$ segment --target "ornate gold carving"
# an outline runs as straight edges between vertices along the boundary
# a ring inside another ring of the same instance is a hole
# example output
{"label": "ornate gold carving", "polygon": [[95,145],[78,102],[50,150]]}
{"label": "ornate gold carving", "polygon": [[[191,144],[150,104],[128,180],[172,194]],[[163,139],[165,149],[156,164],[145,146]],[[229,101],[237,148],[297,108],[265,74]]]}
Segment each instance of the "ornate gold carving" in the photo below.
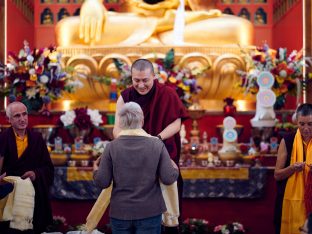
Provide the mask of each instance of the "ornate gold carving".
{"label": "ornate gold carving", "polygon": [[[109,87],[100,83],[92,77],[102,75],[114,77],[118,79],[119,74],[113,62],[113,58],[118,58],[130,66],[132,62],[139,58],[146,58],[153,61],[157,58],[164,58],[165,55],[172,47],[167,46],[155,47],[145,46],[137,46],[133,47],[80,47],[64,48],[60,47],[57,49],[63,53],[63,63],[67,66],[73,66],[88,77],[80,80],[85,84],[85,87],[68,96],[75,101],[81,101],[85,103],[101,100],[108,100]],[[182,67],[187,67],[191,68],[195,67],[202,68],[211,67],[197,79],[198,83],[203,89],[199,96],[200,99],[207,100],[216,99],[221,100],[227,97],[245,99],[240,90],[234,87],[237,82],[240,82],[240,78],[236,71],[239,70],[246,70],[246,64],[240,54],[241,49],[237,46],[207,47],[192,46],[183,46],[179,47],[174,47],[175,53],[175,63]],[[253,50],[253,47],[249,47],[244,50]]]}

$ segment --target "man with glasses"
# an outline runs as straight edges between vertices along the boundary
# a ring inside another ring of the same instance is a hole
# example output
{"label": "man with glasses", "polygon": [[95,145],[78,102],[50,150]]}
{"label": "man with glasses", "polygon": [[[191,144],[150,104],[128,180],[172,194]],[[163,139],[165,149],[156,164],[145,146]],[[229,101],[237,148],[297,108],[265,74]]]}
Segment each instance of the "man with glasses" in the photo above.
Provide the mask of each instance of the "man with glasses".
{"label": "man with glasses", "polygon": [[[0,174],[10,176],[16,176],[25,179],[29,178],[35,191],[33,215],[33,230],[26,230],[25,233],[42,233],[48,225],[52,223],[52,213],[49,198],[49,187],[52,185],[54,177],[54,168],[45,142],[40,133],[34,132],[27,128],[28,124],[28,115],[26,106],[20,102],[11,102],[6,109],[6,115],[11,127],[0,134]],[[1,234],[10,233],[8,234],[21,233],[20,231],[9,227],[10,223],[8,222],[0,222],[0,230]]]}

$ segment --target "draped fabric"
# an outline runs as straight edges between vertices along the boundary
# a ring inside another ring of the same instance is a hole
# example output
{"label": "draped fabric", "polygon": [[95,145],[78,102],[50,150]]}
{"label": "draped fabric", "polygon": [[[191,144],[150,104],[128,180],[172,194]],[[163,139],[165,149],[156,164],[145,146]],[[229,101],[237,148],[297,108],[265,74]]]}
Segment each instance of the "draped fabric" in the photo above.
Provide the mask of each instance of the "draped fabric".
{"label": "draped fabric", "polygon": [[[138,103],[141,107],[143,111],[144,115],[144,124],[143,129],[148,133],[154,136],[158,135],[158,134],[170,124],[180,117],[184,121],[188,116],[187,112],[181,101],[173,88],[159,83],[156,79],[152,88],[147,95],[142,95],[140,94],[132,87],[124,90],[121,94],[123,99],[125,103],[132,101]],[[181,150],[181,144],[180,135],[181,134],[177,133],[170,138],[166,139],[164,142],[167,149],[171,158],[178,164],[179,159]]]}
{"label": "draped fabric", "polygon": [[8,128],[7,130],[0,134],[0,154],[4,157],[3,168],[2,172],[6,172],[8,176],[22,176],[27,171],[34,171],[36,176],[36,180],[32,182],[35,190],[35,203],[33,223],[35,233],[39,233],[43,232],[47,225],[52,224],[52,213],[49,198],[49,187],[53,184],[54,174],[54,168],[50,158],[50,156],[45,143],[40,133],[34,132],[27,129],[28,142],[28,146],[20,157],[18,157],[14,132],[12,128]]}
{"label": "draped fabric", "polygon": [[[165,185],[160,181],[160,183],[162,194],[166,205],[167,211],[163,213],[162,218],[163,224],[168,227],[177,226],[179,223],[178,219],[179,215],[179,203],[177,187],[177,181],[170,185]],[[111,184],[109,188],[103,189],[96,202],[92,208],[86,220],[86,227],[89,232],[96,228],[96,227],[104,213],[107,207],[110,202],[112,187],[113,187]],[[121,131],[118,136],[139,136],[152,137],[151,135],[147,134],[144,130],[140,129],[127,129]]]}
{"label": "draped fabric", "polygon": [[10,227],[18,230],[25,231],[23,230],[33,229],[33,224],[32,224],[34,208],[34,201],[35,193],[33,185],[29,178],[25,179],[21,179],[20,177],[13,176],[9,176],[4,178],[4,180],[8,181],[14,184],[14,189],[12,193],[10,193],[6,202],[3,213],[2,220],[10,221]]}
{"label": "draped fabric", "polygon": [[[282,180],[276,181],[276,195],[274,213],[275,234],[280,234],[282,212],[283,200],[286,186],[288,178]],[[285,165],[285,168],[289,166],[290,164],[291,154],[293,146],[294,139],[295,137],[295,133],[292,133],[285,135],[283,139],[284,139],[286,145],[287,153],[287,157]]]}
{"label": "draped fabric", "polygon": [[[283,203],[283,207],[281,229],[281,233],[286,234],[293,234],[300,233],[299,228],[305,222],[306,216],[306,212],[304,199],[306,179],[310,169],[306,165],[303,171],[294,173],[293,175],[289,177],[286,185]],[[304,154],[303,141],[299,130],[297,130],[294,141],[291,155],[290,166],[296,162],[304,162]],[[312,164],[312,142],[310,141],[307,147],[305,164]]]}

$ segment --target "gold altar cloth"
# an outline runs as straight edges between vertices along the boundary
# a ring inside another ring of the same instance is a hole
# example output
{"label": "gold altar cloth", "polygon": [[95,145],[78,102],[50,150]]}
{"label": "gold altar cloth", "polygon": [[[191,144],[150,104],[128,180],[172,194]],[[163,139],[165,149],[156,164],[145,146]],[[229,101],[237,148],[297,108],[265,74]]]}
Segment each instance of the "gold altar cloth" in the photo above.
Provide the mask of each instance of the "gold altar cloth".
{"label": "gold altar cloth", "polygon": [[247,180],[249,177],[249,168],[243,167],[239,167],[241,168],[185,168],[181,169],[181,173],[182,177],[184,180],[189,179],[240,179]]}

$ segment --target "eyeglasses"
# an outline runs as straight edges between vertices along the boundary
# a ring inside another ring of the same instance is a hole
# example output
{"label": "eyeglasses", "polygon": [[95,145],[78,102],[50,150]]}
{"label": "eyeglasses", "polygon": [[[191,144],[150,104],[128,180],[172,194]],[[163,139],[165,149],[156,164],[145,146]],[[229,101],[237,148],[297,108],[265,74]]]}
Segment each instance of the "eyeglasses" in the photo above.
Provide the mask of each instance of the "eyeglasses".
{"label": "eyeglasses", "polygon": [[300,228],[299,226],[299,231],[303,233],[307,233],[308,234],[308,230],[303,227],[305,226],[301,226]]}

